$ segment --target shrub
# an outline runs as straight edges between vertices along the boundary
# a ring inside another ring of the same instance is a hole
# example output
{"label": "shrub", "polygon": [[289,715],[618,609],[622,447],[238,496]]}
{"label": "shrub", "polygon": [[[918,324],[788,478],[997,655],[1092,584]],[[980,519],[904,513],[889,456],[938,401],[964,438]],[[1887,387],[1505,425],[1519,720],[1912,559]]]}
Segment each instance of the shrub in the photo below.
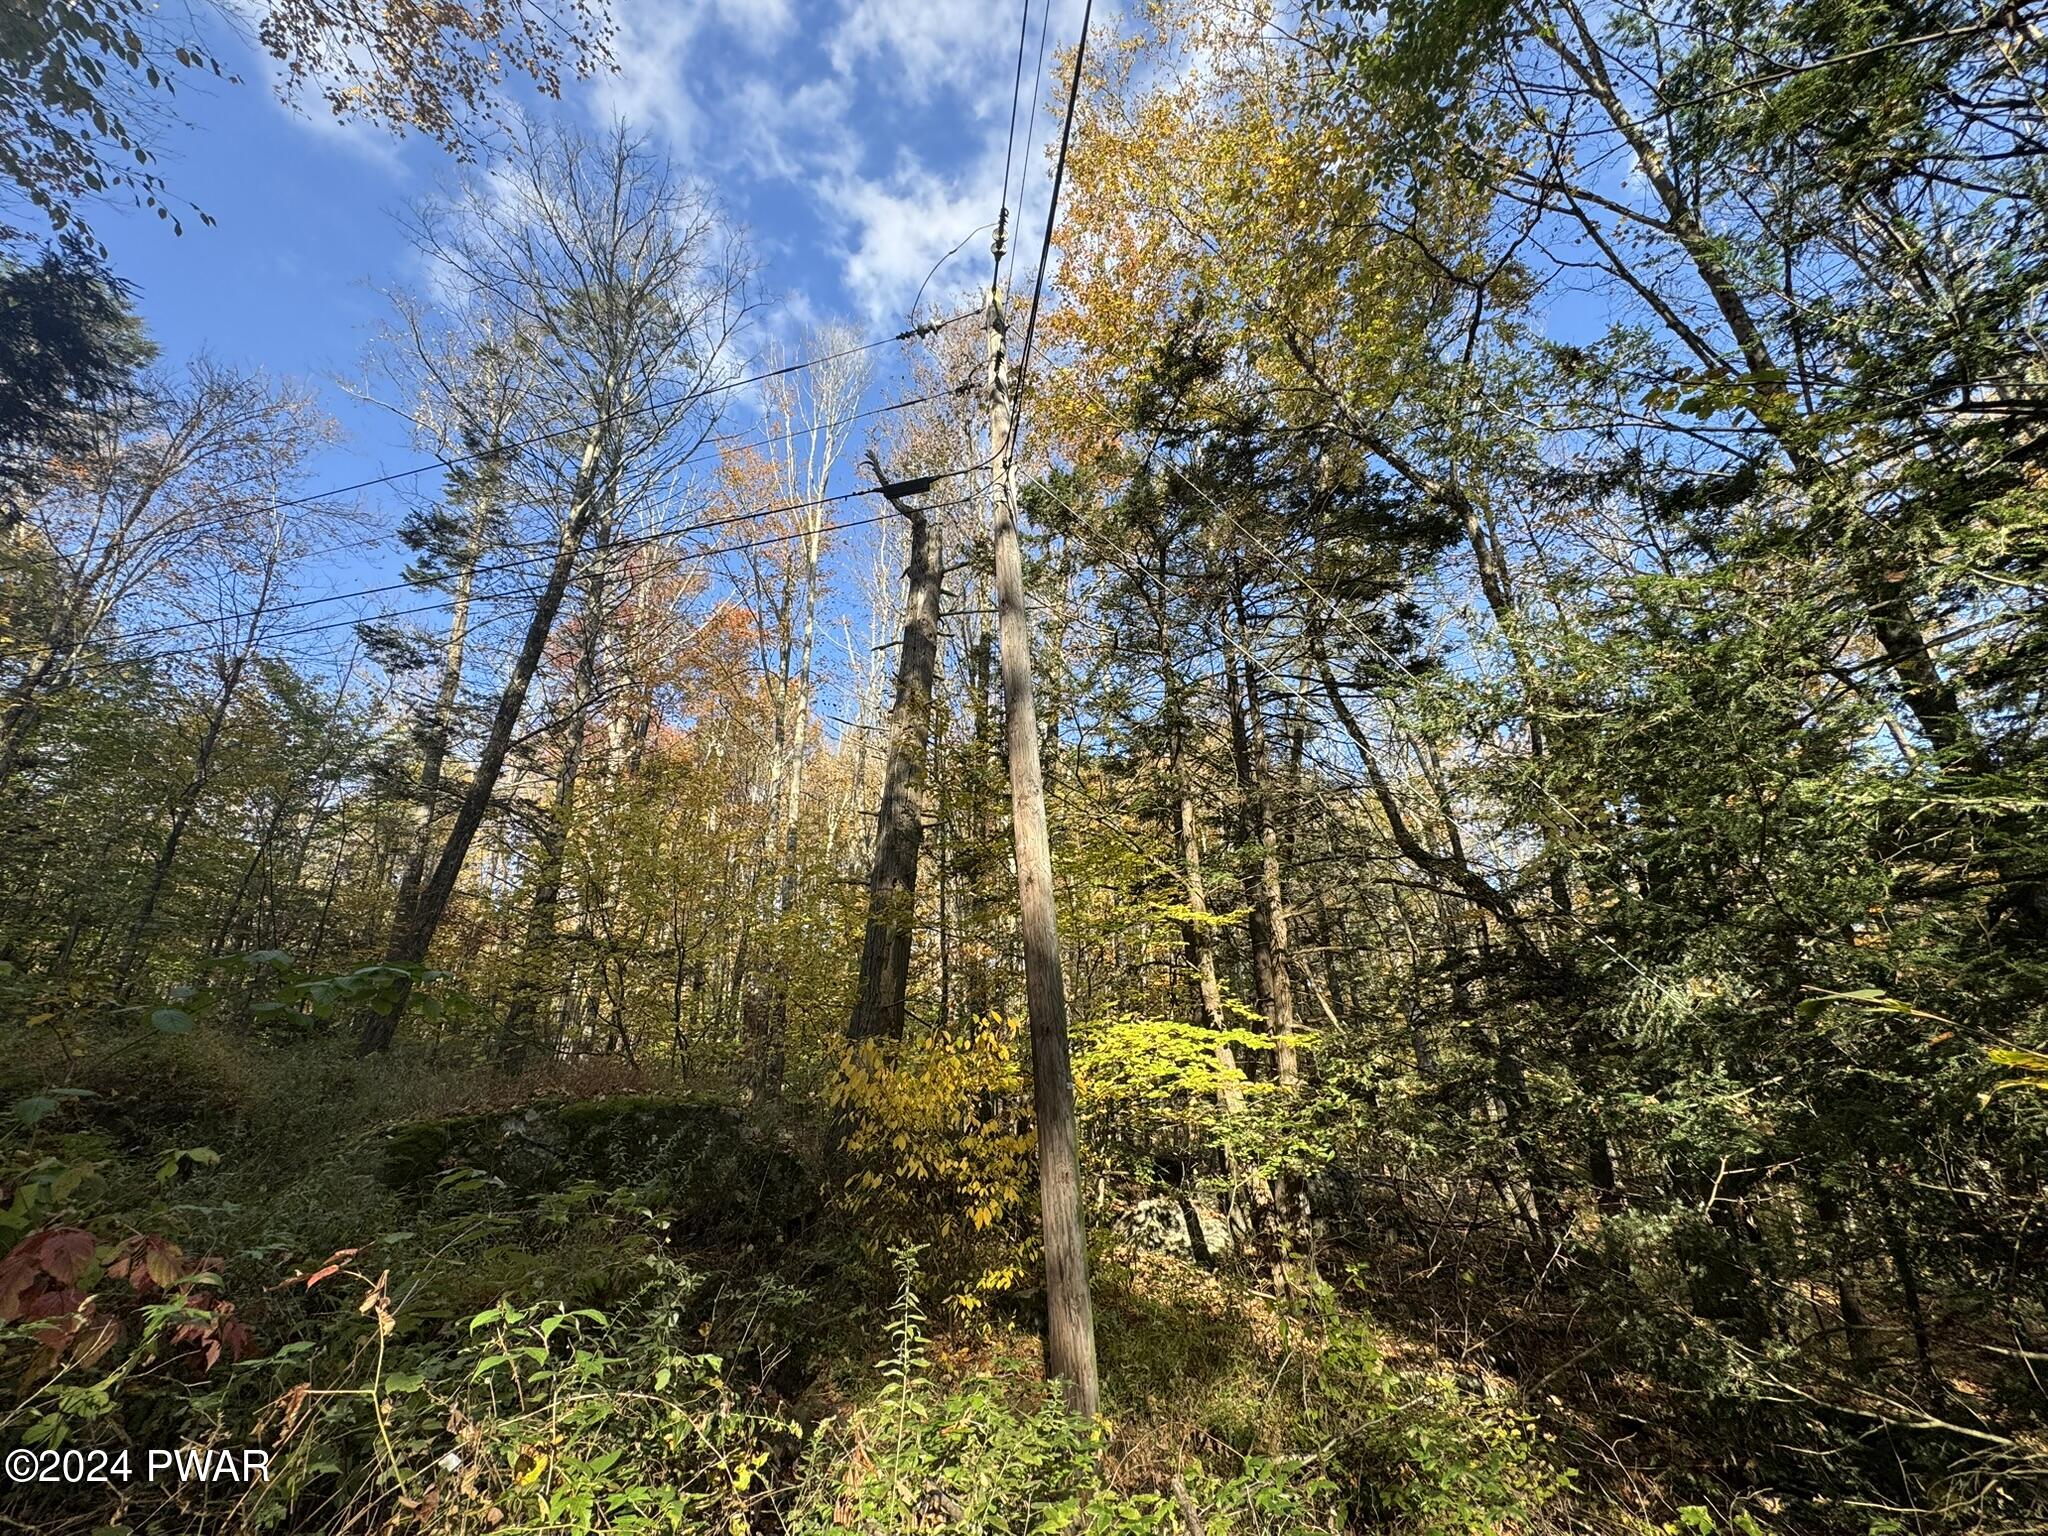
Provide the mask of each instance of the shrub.
{"label": "shrub", "polygon": [[1306,1357],[1305,1428],[1326,1445],[1326,1463],[1353,1518],[1441,1536],[1486,1536],[1533,1528],[1543,1504],[1569,1484],[1571,1473],[1553,1469],[1541,1453],[1532,1419],[1503,1404],[1473,1399],[1449,1375],[1407,1375],[1388,1366],[1370,1329],[1351,1318],[1332,1317],[1319,1350]]}
{"label": "shrub", "polygon": [[386,1275],[322,1266],[309,1285],[338,1276],[361,1293],[355,1305],[336,1314],[337,1328],[365,1321],[358,1347],[339,1370],[297,1383],[274,1403],[267,1442],[278,1448],[270,1482],[256,1490],[241,1523],[248,1529],[342,1528],[341,1510],[369,1529],[381,1521],[432,1532],[610,1532],[623,1533],[743,1531],[772,1507],[779,1466],[793,1458],[801,1430],[729,1379],[723,1358],[688,1348],[674,1276],[655,1276],[617,1312],[500,1302],[473,1315],[461,1329],[404,1347]]}
{"label": "shrub", "polygon": [[924,1315],[916,1293],[916,1249],[897,1250],[898,1292],[890,1323],[891,1354],[881,1365],[886,1384],[872,1402],[823,1428],[806,1457],[797,1501],[787,1526],[792,1536],[833,1536],[846,1528],[882,1536],[913,1533],[1006,1536],[1053,1532],[1108,1536],[1175,1536],[1189,1528],[1184,1510],[1193,1510],[1211,1536],[1300,1536],[1328,1530],[1321,1513],[1330,1488],[1300,1460],[1248,1458],[1236,1475],[1225,1479],[1196,1466],[1166,1490],[1127,1492],[1113,1488],[1104,1474],[1105,1427],[1068,1412],[1054,1387],[1021,1377],[976,1373],[948,1386],[934,1380],[924,1346]]}
{"label": "shrub", "polygon": [[971,1030],[937,1032],[912,1041],[863,1041],[846,1049],[828,1090],[828,1102],[838,1117],[848,1172],[845,1188],[849,1214],[877,1260],[895,1247],[913,1243],[940,1256],[933,1277],[951,1308],[968,1313],[1016,1287],[1034,1268],[1026,1206],[1033,1183],[1034,1142],[1017,1052],[1018,1024],[992,1017]]}

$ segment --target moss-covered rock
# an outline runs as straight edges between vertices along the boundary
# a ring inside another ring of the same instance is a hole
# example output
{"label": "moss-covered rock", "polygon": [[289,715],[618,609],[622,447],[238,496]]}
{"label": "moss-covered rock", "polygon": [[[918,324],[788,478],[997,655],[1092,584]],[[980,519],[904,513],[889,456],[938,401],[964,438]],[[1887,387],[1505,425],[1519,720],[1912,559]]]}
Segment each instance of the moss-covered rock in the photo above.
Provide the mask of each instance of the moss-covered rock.
{"label": "moss-covered rock", "polygon": [[817,1184],[801,1160],[727,1103],[651,1096],[623,1096],[593,1100],[535,1103],[510,1111],[402,1124],[385,1133],[383,1178],[393,1188],[415,1187],[454,1167],[480,1168],[521,1194],[553,1191],[583,1179],[611,1187],[640,1189],[673,1219],[675,1233],[686,1238],[745,1241],[782,1234],[817,1210]]}
{"label": "moss-covered rock", "polygon": [[400,1125],[385,1136],[383,1174],[384,1182],[393,1189],[418,1185],[454,1162],[453,1151],[462,1129],[489,1118],[479,1116],[461,1120],[423,1121]]}

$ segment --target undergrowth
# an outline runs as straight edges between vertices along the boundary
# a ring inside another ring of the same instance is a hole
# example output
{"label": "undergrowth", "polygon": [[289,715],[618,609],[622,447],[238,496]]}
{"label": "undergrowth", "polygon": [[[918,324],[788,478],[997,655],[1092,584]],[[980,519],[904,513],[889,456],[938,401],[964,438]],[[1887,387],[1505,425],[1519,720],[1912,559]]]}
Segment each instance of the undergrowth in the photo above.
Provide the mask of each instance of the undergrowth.
{"label": "undergrowth", "polygon": [[[1163,1259],[1135,1266],[1098,1256],[1105,1416],[1078,1420],[1042,1378],[1028,1294],[927,1320],[925,1275],[940,1303],[957,1294],[957,1258],[933,1269],[915,1231],[877,1260],[860,1201],[828,1200],[817,1214],[740,1226],[711,1220],[675,1169],[693,1150],[656,1138],[605,1142],[600,1180],[565,1146],[539,1182],[455,1138],[415,1182],[394,1184],[383,1150],[392,1130],[432,1122],[509,1137],[576,1085],[477,1079],[459,1070],[374,1071],[317,1045],[256,1046],[200,1029],[144,1043],[70,1079],[78,1089],[15,1119],[3,1152],[0,1362],[16,1382],[0,1414],[0,1435],[57,1452],[161,1447],[268,1452],[268,1476],[8,1487],[0,1514],[54,1536],[209,1530],[480,1533],[1186,1532],[1272,1536],[1368,1529],[1456,1534],[1535,1529],[1562,1482],[1520,1414],[1386,1364],[1368,1323],[1324,1289],[1282,1310],[1239,1283]],[[659,1082],[621,1080],[549,1112],[548,1130],[589,1137],[681,1098]],[[761,1132],[759,1156],[800,1157],[823,1188],[817,1148]]]}

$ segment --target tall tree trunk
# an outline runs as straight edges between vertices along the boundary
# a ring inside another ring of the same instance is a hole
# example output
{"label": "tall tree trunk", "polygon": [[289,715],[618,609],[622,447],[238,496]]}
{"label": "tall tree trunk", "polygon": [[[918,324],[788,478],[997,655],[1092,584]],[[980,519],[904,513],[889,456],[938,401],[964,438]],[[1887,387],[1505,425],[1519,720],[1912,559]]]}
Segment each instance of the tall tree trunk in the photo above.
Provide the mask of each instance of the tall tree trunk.
{"label": "tall tree trunk", "polygon": [[[321,762],[317,760],[292,783],[278,793],[266,825],[244,868],[243,874],[217,928],[208,952],[216,956],[224,953],[235,928],[243,915],[243,905],[257,876],[266,865],[301,789],[309,786]],[[328,713],[329,735],[333,734],[355,675],[356,653],[351,652]],[[324,793],[320,802],[308,807],[307,836],[309,840],[325,800]],[[303,842],[292,882],[295,889],[303,889],[304,846]],[[273,928],[275,923],[274,879],[273,875]]]}
{"label": "tall tree trunk", "polygon": [[149,929],[188,827],[212,774],[215,753],[250,655],[244,650],[233,657],[222,672],[221,685],[208,716],[195,757],[194,770],[174,802],[169,828],[153,863],[140,906],[130,927],[118,973],[117,991],[124,1001],[129,995],[138,970],[146,956]]}
{"label": "tall tree trunk", "polygon": [[1262,705],[1248,661],[1241,672],[1234,652],[1225,651],[1226,687],[1229,697],[1233,761],[1244,802],[1246,831],[1257,849],[1258,869],[1254,885],[1249,935],[1259,999],[1276,1049],[1276,1077],[1282,1085],[1293,1085],[1299,1078],[1298,1058],[1294,1040],[1296,1016],[1289,960],[1289,936],[1278,850],[1278,834],[1271,808],[1271,789]]}
{"label": "tall tree trunk", "polygon": [[[961,935],[961,975],[962,1013],[976,1021],[998,1006],[994,983],[989,904],[988,851],[995,839],[988,774],[999,753],[990,702],[995,679],[995,635],[985,622],[978,624],[969,663],[970,701],[973,747],[968,759],[971,769],[964,786],[969,801],[962,887],[956,903],[957,924]],[[978,584],[969,584],[970,605],[981,606]]]}
{"label": "tall tree trunk", "polygon": [[[1183,944],[1196,978],[1200,1022],[1204,1028],[1219,1036],[1228,1027],[1215,960],[1214,943],[1201,860],[1199,830],[1194,803],[1184,784],[1176,800],[1176,845],[1182,868],[1187,916],[1181,924]],[[1253,1232],[1277,1251],[1277,1244],[1272,1242],[1276,1202],[1272,1181],[1257,1169],[1239,1169],[1233,1161],[1229,1171],[1234,1185],[1243,1185],[1251,1207]],[[1214,1053],[1219,1074],[1217,1094],[1218,1106],[1227,1117],[1242,1116],[1246,1106],[1239,1063],[1230,1041],[1218,1037]]]}
{"label": "tall tree trunk", "polygon": [[[272,854],[300,792],[310,787],[317,772],[328,761],[322,758],[304,768],[296,782],[278,795],[270,818],[244,869],[244,874],[216,932],[209,952],[216,955],[224,953],[235,926],[243,919],[242,905],[259,873],[270,867],[267,883],[270,888],[273,931],[277,926],[276,880]],[[306,809],[306,827],[298,846],[289,883],[294,891],[303,891],[305,867],[310,845],[334,788],[332,784]],[[357,652],[351,652],[328,712],[328,737],[334,736],[356,672]],[[252,900],[249,921],[252,926],[260,903]]]}
{"label": "tall tree trunk", "polygon": [[82,579],[48,629],[41,658],[10,691],[8,707],[0,717],[0,785],[5,785],[22,764],[48,694],[64,687],[82,646],[105,616],[106,600],[94,601],[87,578]]}
{"label": "tall tree trunk", "polygon": [[458,702],[468,634],[468,623],[475,573],[494,506],[488,492],[479,493],[470,535],[453,591],[450,617],[432,718],[424,739],[419,784],[420,818],[396,900],[392,928],[392,942],[407,930],[413,919],[440,808],[441,782],[454,727],[453,716]]}
{"label": "tall tree trunk", "polygon": [[[423,886],[410,923],[394,936],[386,957],[393,964],[412,966],[423,964],[451,899],[472,842],[485,817],[538,666],[561,605],[595,505],[596,477],[601,428],[593,428],[586,440],[554,559],[525,631],[522,645],[501,695],[475,769],[431,875]],[[363,1055],[388,1049],[394,1038],[404,999],[402,995],[388,1014],[372,1015],[363,1025],[357,1047]]]}
{"label": "tall tree trunk", "polygon": [[[924,510],[884,491],[893,506],[907,518],[910,530],[906,609],[892,704],[887,722],[890,741],[869,882],[869,902],[857,1000],[847,1031],[849,1038],[901,1038],[914,930],[916,882],[924,819],[924,766],[937,657],[942,555]],[[871,453],[869,461],[878,481],[884,479],[880,465]]]}
{"label": "tall tree trunk", "polygon": [[538,836],[540,859],[523,946],[519,976],[511,988],[498,1042],[498,1066],[509,1074],[522,1070],[537,1039],[534,1026],[550,988],[548,973],[557,959],[558,925],[568,839],[585,752],[587,714],[598,691],[597,661],[604,583],[602,566],[591,571],[571,695],[562,730],[561,750],[552,802]]}
{"label": "tall tree trunk", "polygon": [[[1557,28],[1542,34],[1547,44],[1598,104],[1632,152],[1639,175],[1655,195],[1670,234],[1692,264],[1727,329],[1743,367],[1753,378],[1784,377],[1720,242],[1705,226],[1662,149],[1623,99],[1591,22],[1574,0],[1560,7],[1569,19],[1580,50],[1575,52]],[[1941,673],[1903,579],[1867,553],[1851,560],[1850,575],[1887,665],[1899,685],[1901,696],[1927,739],[1955,770],[1980,775],[1991,766],[1974,723],[1962,707],[1954,684]],[[1779,384],[1784,410],[1755,412],[1759,424],[1775,438],[1800,486],[1818,503],[1829,495],[1830,469],[1815,450],[1801,401],[1789,384]]]}
{"label": "tall tree trunk", "polygon": [[789,760],[784,785],[777,902],[778,916],[792,911],[796,901],[798,848],[801,801],[809,741],[820,532],[813,528],[806,538],[801,630],[795,669],[787,693],[787,746]]}
{"label": "tall tree trunk", "polygon": [[1064,1383],[1071,1410],[1092,1418],[1098,1406],[1097,1362],[1078,1169],[1078,1132],[1043,789],[1029,644],[1029,618],[1017,521],[1010,384],[1000,296],[992,283],[986,301],[991,460],[994,466],[993,539],[1016,866],[1032,1050],[1043,1242],[1046,1258],[1047,1372]]}
{"label": "tall tree trunk", "polygon": [[[1154,606],[1155,644],[1159,659],[1162,712],[1168,727],[1169,773],[1175,789],[1174,843],[1181,869],[1186,915],[1181,924],[1183,947],[1195,977],[1200,1025],[1216,1036],[1215,1056],[1219,1074],[1217,1105],[1227,1117],[1241,1116],[1246,1105],[1239,1063],[1230,1042],[1220,1037],[1228,1026],[1215,957],[1215,940],[1202,861],[1200,828],[1186,761],[1186,716],[1183,685],[1176,668],[1167,608],[1169,588],[1162,548],[1160,571],[1155,574],[1160,596]],[[1240,1170],[1229,1160],[1233,1192],[1241,1185],[1249,1197],[1252,1230],[1277,1259],[1278,1249],[1274,1229],[1275,1201],[1271,1180],[1257,1170]]]}
{"label": "tall tree trunk", "polygon": [[38,716],[40,699],[50,680],[60,669],[60,653],[53,647],[23,678],[11,692],[9,705],[0,719],[0,785],[7,783],[19,768]]}

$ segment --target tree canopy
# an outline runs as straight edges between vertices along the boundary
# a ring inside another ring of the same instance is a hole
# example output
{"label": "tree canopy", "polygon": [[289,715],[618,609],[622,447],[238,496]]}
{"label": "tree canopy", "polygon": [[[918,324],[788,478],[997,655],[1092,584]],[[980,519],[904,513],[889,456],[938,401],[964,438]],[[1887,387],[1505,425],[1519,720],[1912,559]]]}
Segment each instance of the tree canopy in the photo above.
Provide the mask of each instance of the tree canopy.
{"label": "tree canopy", "polygon": [[[946,296],[906,329],[823,317],[762,290],[759,246],[658,138],[536,119],[401,217],[417,261],[353,386],[411,424],[424,472],[381,528],[311,477],[335,430],[308,387],[207,358],[156,358],[122,284],[77,241],[0,271],[0,436],[10,508],[0,575],[0,1103],[0,1419],[30,1447],[264,1449],[271,1476],[0,1493],[0,1514],[50,1531],[963,1532],[2016,1536],[2048,1526],[2048,434],[2048,40],[2039,6],[1832,0],[1316,0],[1231,6],[1159,0],[1047,52],[1050,270],[1000,213],[991,285]],[[516,8],[270,6],[263,41],[336,108],[458,139],[505,62],[543,82],[592,60],[605,23]],[[103,93],[102,47],[155,88],[152,33],[98,43],[88,5],[50,55]],[[394,571],[356,580],[380,536]]]}

